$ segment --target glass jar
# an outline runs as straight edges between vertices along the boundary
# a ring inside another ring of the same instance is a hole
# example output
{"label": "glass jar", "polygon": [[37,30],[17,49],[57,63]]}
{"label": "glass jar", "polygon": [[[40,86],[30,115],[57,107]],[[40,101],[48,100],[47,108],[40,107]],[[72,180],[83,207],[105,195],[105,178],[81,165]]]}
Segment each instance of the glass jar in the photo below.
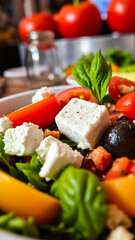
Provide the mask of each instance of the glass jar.
{"label": "glass jar", "polygon": [[31,89],[36,89],[45,86],[61,85],[65,83],[65,76],[63,72],[62,71],[62,65],[59,50],[54,41],[54,33],[50,31],[40,31],[38,32],[34,31],[29,34],[27,38],[28,38],[29,43],[26,50],[25,62],[26,64],[28,83],[28,88]]}

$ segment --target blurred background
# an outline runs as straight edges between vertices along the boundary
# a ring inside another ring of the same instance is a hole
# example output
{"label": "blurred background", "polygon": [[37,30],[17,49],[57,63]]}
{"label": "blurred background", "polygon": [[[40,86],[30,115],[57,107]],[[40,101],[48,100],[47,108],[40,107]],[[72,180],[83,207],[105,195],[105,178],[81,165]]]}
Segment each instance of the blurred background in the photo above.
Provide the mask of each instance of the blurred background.
{"label": "blurred background", "polygon": [[[19,67],[24,65],[24,60],[25,50],[27,43],[23,38],[20,33],[20,23],[23,18],[27,18],[34,14],[40,13],[42,11],[48,12],[53,17],[59,12],[62,6],[73,3],[73,0],[0,0],[0,75],[2,75],[5,70],[9,68]],[[135,43],[134,34],[133,30],[127,31],[122,30],[122,34],[117,31],[109,26],[107,20],[107,10],[110,0],[90,0],[96,7],[99,11],[102,23],[102,27],[95,33],[84,36],[75,37],[73,36],[67,37],[59,31],[55,35],[55,40],[60,50],[64,68],[65,67],[70,64],[74,64],[77,59],[83,54],[87,54],[91,51],[96,52],[100,48],[104,51],[106,47],[115,46],[119,48],[130,50],[134,58],[134,47]],[[98,23],[93,22],[94,29]],[[57,18],[53,18],[56,20]]]}

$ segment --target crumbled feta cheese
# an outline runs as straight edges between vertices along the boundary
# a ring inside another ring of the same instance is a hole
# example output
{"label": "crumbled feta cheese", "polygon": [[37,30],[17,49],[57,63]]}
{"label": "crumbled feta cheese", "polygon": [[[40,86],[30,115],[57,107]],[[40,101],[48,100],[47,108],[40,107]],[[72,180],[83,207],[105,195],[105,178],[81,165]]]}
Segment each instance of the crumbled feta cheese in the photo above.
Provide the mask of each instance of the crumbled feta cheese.
{"label": "crumbled feta cheese", "polygon": [[83,157],[77,150],[73,151],[71,147],[68,145],[60,141],[52,136],[49,136],[45,138],[44,139],[40,144],[40,145],[36,150],[39,159],[43,164],[43,165],[40,171],[39,175],[42,177],[48,178],[55,179],[56,175],[63,169],[67,166],[71,164],[72,164],[78,168],[80,168],[82,163]]}
{"label": "crumbled feta cheese", "polygon": [[39,129],[39,126],[29,123],[24,122],[22,125],[15,127],[17,128],[12,128],[8,129],[5,133],[4,140],[5,145],[4,149],[7,154],[11,155],[26,156],[30,155],[34,153],[36,148],[40,145],[40,143],[43,139],[43,133],[42,129]]}
{"label": "crumbled feta cheese", "polygon": [[10,128],[12,128],[13,122],[10,121],[8,117],[4,116],[6,117],[1,117],[0,120],[0,135],[4,135],[5,131]]}
{"label": "crumbled feta cheese", "polygon": [[111,232],[109,235],[106,240],[132,240],[134,239],[134,235],[127,230],[127,229],[122,226],[120,226],[118,227],[112,231]]}
{"label": "crumbled feta cheese", "polygon": [[108,207],[108,215],[106,224],[110,230],[114,229],[118,226],[121,225],[125,227],[126,228],[128,228],[132,226],[132,222],[131,217],[130,219],[126,213],[125,213],[120,209],[119,209],[117,205],[113,204],[109,204]]}
{"label": "crumbled feta cheese", "polygon": [[46,87],[42,87],[42,88],[37,90],[35,94],[32,98],[32,103],[34,103],[42,100],[51,96],[55,96],[55,92],[53,90]]}
{"label": "crumbled feta cheese", "polygon": [[107,109],[104,105],[100,105],[79,99],[75,98],[74,98],[70,100],[70,101],[58,114],[55,119],[57,125],[60,132],[62,133],[70,139],[77,143],[79,148],[86,149],[86,148],[93,149],[96,145],[100,139],[104,131],[110,123],[109,118],[109,114]]}

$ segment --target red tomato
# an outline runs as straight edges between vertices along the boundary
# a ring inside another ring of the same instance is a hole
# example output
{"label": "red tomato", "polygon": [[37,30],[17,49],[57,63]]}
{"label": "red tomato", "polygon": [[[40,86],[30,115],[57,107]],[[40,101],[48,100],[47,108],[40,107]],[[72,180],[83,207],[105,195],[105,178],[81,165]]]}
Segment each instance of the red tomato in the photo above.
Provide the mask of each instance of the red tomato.
{"label": "red tomato", "polygon": [[8,114],[6,116],[13,122],[13,126],[15,127],[19,125],[23,124],[23,122],[29,122],[33,123],[37,125],[41,128],[47,127],[49,125],[54,121],[55,117],[58,112],[59,107],[55,97],[53,96],[46,98],[38,102],[31,104],[16,111]]}
{"label": "red tomato", "polygon": [[84,36],[89,36],[98,34],[100,31],[102,26],[102,22],[100,14],[98,10],[95,5],[90,2],[83,2],[77,5],[68,4],[63,6],[58,13],[54,15],[54,17],[57,23],[58,27],[59,30],[62,36],[66,38],[74,38]]}
{"label": "red tomato", "polygon": [[134,25],[135,19],[135,1],[133,0],[112,0],[108,6],[107,14],[108,16],[107,21],[108,25],[112,31],[114,31],[122,33],[135,32],[135,23]]}
{"label": "red tomato", "polygon": [[131,92],[135,91],[135,82],[131,81],[127,79],[115,76],[111,78],[108,88],[109,93],[113,100],[116,101],[124,95],[130,92]]}
{"label": "red tomato", "polygon": [[132,165],[130,161],[127,157],[120,157],[122,158],[117,158],[113,163],[112,167],[111,168],[107,173],[104,179],[104,180],[108,180],[121,177],[127,175],[128,175],[131,164]]}
{"label": "red tomato", "polygon": [[96,102],[96,101],[92,95],[89,89],[88,89],[81,87],[72,87],[74,88],[70,88],[63,91],[56,96],[57,101],[60,109],[61,109],[73,98],[79,98],[87,101]]}
{"label": "red tomato", "polygon": [[34,14],[32,16],[28,17],[22,18],[19,24],[19,33],[22,40],[27,42],[27,36],[30,32],[35,31],[51,30],[52,31],[56,34],[57,29],[56,24],[56,23],[51,15],[47,12],[42,12]]}
{"label": "red tomato", "polygon": [[118,100],[116,104],[116,110],[122,113],[128,117],[132,119],[135,119],[135,92],[134,92],[127,94]]}

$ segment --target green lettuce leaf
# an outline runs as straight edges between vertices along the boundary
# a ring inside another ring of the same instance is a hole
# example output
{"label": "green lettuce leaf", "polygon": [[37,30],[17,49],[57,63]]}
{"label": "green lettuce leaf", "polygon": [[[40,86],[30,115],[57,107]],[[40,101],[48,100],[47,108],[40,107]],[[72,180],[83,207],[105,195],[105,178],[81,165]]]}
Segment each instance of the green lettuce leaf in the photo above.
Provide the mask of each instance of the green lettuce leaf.
{"label": "green lettuce leaf", "polygon": [[60,199],[61,203],[61,214],[62,220],[67,227],[72,227],[75,231],[80,232],[85,239],[90,239],[94,240],[101,233],[105,226],[106,219],[107,213],[106,194],[103,188],[100,183],[99,179],[92,173],[83,169],[77,169],[72,166],[70,166],[65,169],[55,181],[52,185],[50,191],[52,195]]}
{"label": "green lettuce leaf", "polygon": [[1,137],[0,135],[0,161],[4,162],[10,169],[10,162],[9,164],[10,156],[5,153],[4,146],[5,145],[3,139],[2,135]]}
{"label": "green lettuce leaf", "polygon": [[39,175],[39,171],[41,167],[41,163],[39,161],[37,157],[37,153],[33,154],[30,164],[24,163],[16,163],[16,165],[17,169],[23,173],[27,178],[29,183],[33,186],[39,190],[44,191],[42,192],[47,192],[48,190],[48,186],[45,180],[46,179],[41,178]]}
{"label": "green lettuce leaf", "polygon": [[37,238],[41,235],[39,235],[39,231],[38,229],[35,225],[32,218],[30,218],[27,220],[24,219],[19,217],[16,217],[13,212],[9,212],[11,213],[1,215],[0,218],[0,228],[16,233],[26,236]]}

